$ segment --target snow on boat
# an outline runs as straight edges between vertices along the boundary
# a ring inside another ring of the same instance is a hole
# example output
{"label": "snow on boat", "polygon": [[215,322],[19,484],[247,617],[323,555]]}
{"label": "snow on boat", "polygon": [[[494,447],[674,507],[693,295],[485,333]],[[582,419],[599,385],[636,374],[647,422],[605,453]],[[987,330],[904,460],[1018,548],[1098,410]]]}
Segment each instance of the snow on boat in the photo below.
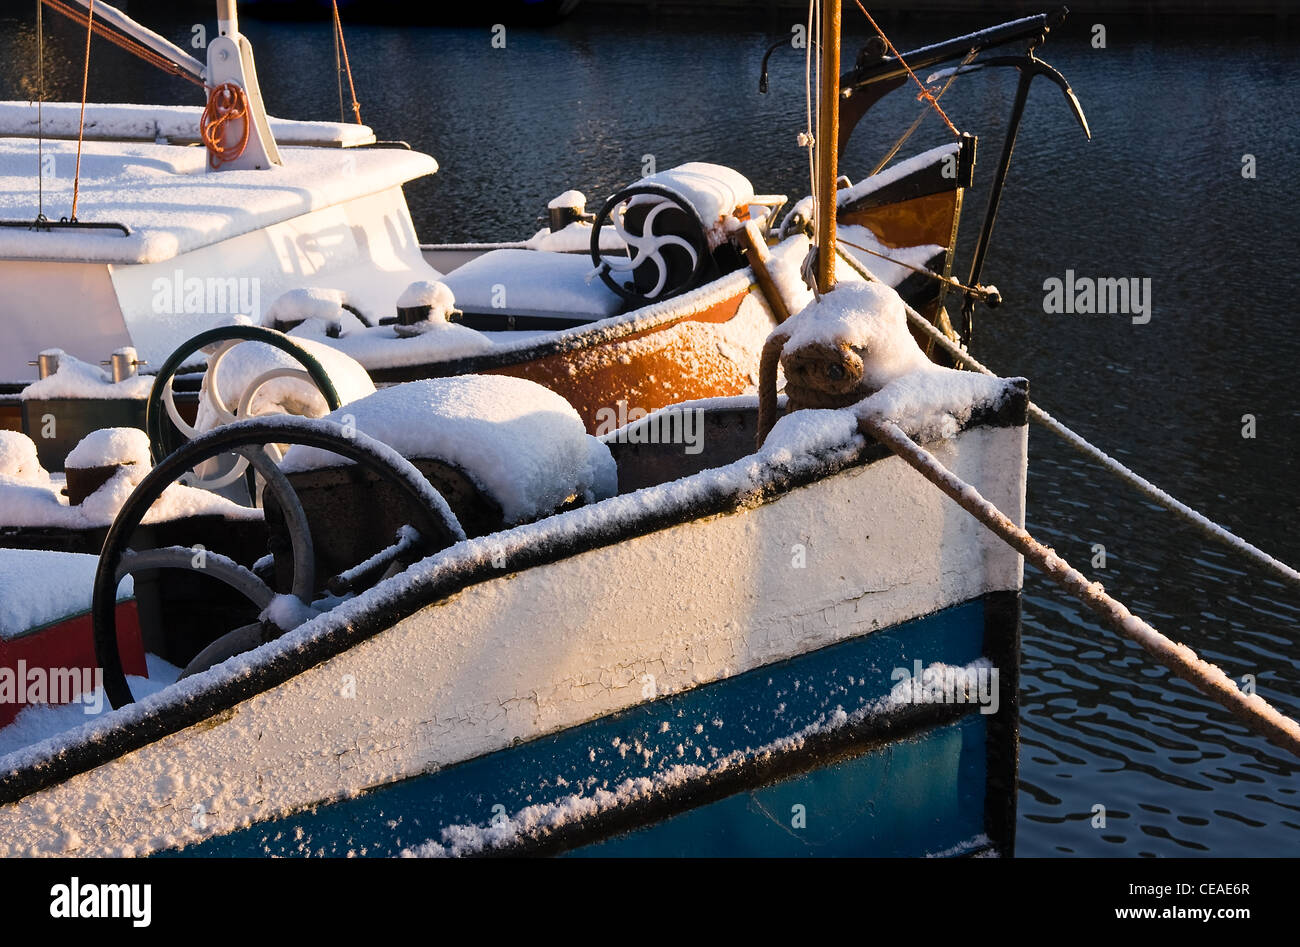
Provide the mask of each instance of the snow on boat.
{"label": "snow on boat", "polygon": [[[953,339],[943,298],[997,302],[977,279],[1006,165],[1001,165],[968,286],[951,279],[957,222],[975,159],[970,135],[839,189],[833,161],[816,194],[781,216],[785,196],[760,194],[734,169],[696,162],[646,176],[588,215],[577,191],[551,201],[548,228],[517,244],[420,245],[400,188],[437,165],[413,151],[371,148],[368,128],[278,122],[263,113],[248,45],[225,3],[222,37],[206,68],[109,8],[108,19],[210,86],[200,149],[185,147],[188,111],[88,105],[81,192],[96,221],[30,224],[20,170],[33,160],[30,106],[1,107],[0,174],[13,178],[0,249],[16,331],[29,332],[40,380],[11,384],[9,464],[0,474],[0,544],[32,570],[38,551],[97,552],[91,619],[100,695],[116,709],[84,720],[50,707],[24,707],[0,740],[0,854],[263,854],[696,853],[1011,854],[1014,837],[1020,556],[980,529],[864,431],[867,415],[894,420],[1013,520],[1024,519],[1026,384],[942,369],[929,337],[909,334],[904,302]],[[918,51],[927,66],[1007,42],[1040,42],[1049,20],[1033,17]],[[897,78],[885,56],[854,69],[842,135]],[[70,110],[55,108],[36,133],[56,164],[69,158]],[[98,323],[64,335],[56,312],[90,306]],[[777,342],[819,350],[780,353],[790,398],[775,398]],[[242,128],[210,124],[233,100],[249,111]],[[827,238],[818,205],[843,219],[843,244]],[[131,579],[135,609],[125,617],[117,600]],[[16,356],[3,377],[23,378]],[[818,299],[804,274],[815,263]],[[110,372],[93,364],[111,348]]]}
{"label": "snow on boat", "polygon": [[[320,420],[282,416],[228,423],[196,438],[143,475],[109,531],[96,575],[95,638],[112,712],[0,760],[0,850],[5,854],[330,851],[354,836],[368,854],[466,854],[485,851],[701,852],[700,825],[716,852],[789,851],[789,820],[812,827],[794,849],[912,854],[1011,851],[1020,560],[859,432],[855,407],[787,412],[755,453],[758,407],[753,397],[678,405],[596,439],[564,398],[524,379],[474,375],[399,384],[359,398]],[[944,462],[1017,517],[1024,510],[1025,385],[925,365],[898,309],[862,318],[890,320],[883,335],[921,361],[886,360],[881,389],[862,403],[884,407],[933,445]],[[144,697],[126,677],[111,606],[120,577],[158,569],[219,579],[247,600],[239,625],[202,648],[167,626],[144,631],[182,671],[182,680]],[[236,561],[171,538],[163,549],[138,542],[135,528],[184,471],[235,448],[262,474],[268,555]],[[836,288],[837,300],[875,301],[880,291],[860,282]],[[277,465],[259,447],[291,444]],[[692,424],[701,439],[660,437]],[[408,814],[393,831],[392,806]]]}
{"label": "snow on boat", "polygon": [[[782,295],[798,278],[812,224],[806,200],[781,217],[784,195],[761,195],[734,169],[698,162],[647,175],[611,197],[597,214],[586,214],[583,194],[569,190],[550,203],[549,227],[518,243],[457,245],[420,243],[402,193],[403,184],[438,170],[433,157],[382,145],[366,125],[278,120],[263,114],[251,52],[230,6],[206,66],[105,4],[97,4],[109,30],[144,45],[210,89],[239,87],[250,119],[211,126],[217,98],[208,107],[0,102],[0,278],[8,290],[0,304],[10,343],[0,355],[0,424],[35,434],[20,394],[47,356],[68,355],[91,364],[128,349],[135,364],[157,366],[188,337],[239,318],[317,335],[362,363],[377,384],[470,372],[504,373],[535,380],[564,394],[595,432],[600,412],[648,412],[679,401],[741,394],[754,388],[759,344],[793,302]],[[973,137],[916,156],[842,192],[848,253],[940,326],[963,194],[974,166]],[[457,331],[427,331],[427,307],[402,305],[409,285],[441,282],[455,295]],[[336,317],[309,318],[291,302],[303,290],[336,297]],[[773,245],[775,286],[761,287],[752,262],[760,243]],[[63,409],[81,434],[95,423],[77,415],[84,402]],[[72,204],[71,220],[51,220],[45,212]],[[193,410],[193,393],[181,385],[180,400]]]}

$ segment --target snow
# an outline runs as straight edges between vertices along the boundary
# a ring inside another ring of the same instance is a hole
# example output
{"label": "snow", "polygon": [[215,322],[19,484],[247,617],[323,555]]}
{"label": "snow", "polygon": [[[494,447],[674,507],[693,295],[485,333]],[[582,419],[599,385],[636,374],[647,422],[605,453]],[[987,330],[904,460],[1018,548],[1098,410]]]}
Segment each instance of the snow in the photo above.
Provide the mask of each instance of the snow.
{"label": "snow", "polygon": [[[99,556],[78,553],[0,548],[0,621],[0,639],[13,638],[25,632],[89,611],[93,597],[93,582]],[[132,579],[128,576],[118,588],[118,601],[129,599],[133,593]]]}
{"label": "snow", "polygon": [[[648,776],[628,777],[611,788],[596,786],[588,792],[574,792],[550,802],[532,804],[505,818],[495,816],[487,825],[455,824],[442,827],[439,840],[433,840],[402,850],[402,857],[459,857],[481,853],[527,840],[541,838],[563,827],[694,782],[716,778],[719,774],[806,747],[808,741],[869,720],[889,717],[911,702],[910,698],[893,693],[867,702],[849,713],[840,705],[792,733],[755,747],[736,749],[702,764],[661,764]],[[980,667],[987,667],[987,659],[980,659],[956,670],[963,675],[974,676]],[[649,766],[653,754],[646,750],[646,761]],[[928,665],[927,672],[944,666]],[[939,855],[960,853],[954,850]]]}
{"label": "snow", "polygon": [[[147,140],[170,139],[182,143],[197,142],[202,107],[197,106],[86,103],[85,109],[85,136],[87,140],[106,138]],[[0,105],[0,137],[37,136],[38,129],[48,138],[77,137],[81,116],[80,102],[43,102],[39,111],[34,101],[2,101]],[[267,116],[273,135],[281,146],[323,144],[354,146],[372,143],[376,137],[368,126],[348,123],[286,120]]]}
{"label": "snow", "polygon": [[[710,247],[715,248],[725,239],[734,210],[739,206],[751,204],[755,196],[752,184],[739,172],[724,166],[700,162],[690,162],[677,167],[650,175],[638,181],[636,185],[655,185],[670,189],[690,202],[699,215],[709,237]],[[653,200],[652,196],[634,197],[632,203]]]}
{"label": "snow", "polygon": [[482,255],[459,267],[443,278],[462,310],[469,312],[499,312],[515,315],[552,315],[587,316],[595,319],[614,315],[622,306],[624,301],[600,281],[592,279],[593,267],[591,260],[583,255],[514,249],[498,249]]}
{"label": "snow", "polygon": [[288,631],[318,616],[322,613],[292,594],[279,594],[274,597],[269,606],[258,616],[261,621],[269,620],[283,631]]}
{"label": "snow", "polygon": [[148,467],[151,462],[149,438],[144,431],[134,428],[118,427],[98,430],[86,435],[67,456],[65,463],[66,469],[85,469],[113,465],[137,465]]}
{"label": "snow", "polygon": [[[883,244],[868,227],[844,223],[837,226],[837,248],[849,255],[880,281],[892,287],[897,287],[915,272],[902,263],[913,267],[926,268],[932,259],[946,250],[940,245],[920,245],[909,247],[893,247]],[[883,254],[890,259],[884,259],[874,254]],[[865,248],[875,253],[864,252],[858,248]]]}
{"label": "snow", "polygon": [[445,283],[439,280],[412,281],[398,298],[396,305],[399,309],[426,306],[431,307],[430,318],[445,321],[447,314],[456,308],[456,300],[453,292]]}
{"label": "snow", "polygon": [[878,417],[894,421],[912,438],[923,443],[951,438],[967,423],[975,410],[980,408],[997,410],[1014,389],[1002,378],[931,365],[895,379],[856,406],[855,413],[864,417]]}
{"label": "snow", "polygon": [[931,149],[891,165],[882,171],[851,186],[837,191],[837,206],[842,207],[942,160],[945,155],[956,154],[960,151],[960,142],[952,142]]}
{"label": "snow", "polygon": [[[82,152],[79,219],[90,222],[115,222],[127,225],[132,232],[68,230],[41,232],[9,227],[0,231],[0,258],[95,262],[121,264],[156,263],[317,210],[387,190],[438,170],[435,160],[423,154],[399,149],[282,148],[283,165],[265,170],[229,170],[216,174],[206,173],[207,155],[204,148],[154,144],[86,141]],[[37,142],[24,139],[0,139],[0,219],[33,220],[37,212],[35,177],[38,165]],[[45,210],[70,207],[77,142],[46,140],[43,153],[54,174],[44,181]]]}
{"label": "snow", "polygon": [[60,351],[57,371],[46,378],[28,385],[20,394],[22,400],[73,399],[147,399],[153,384],[152,376],[136,375],[114,384],[109,372],[99,366],[88,363]]}
{"label": "snow", "polygon": [[[494,375],[428,379],[385,388],[328,416],[341,424],[350,416],[358,430],[384,443],[405,457],[438,459],[463,469],[476,485],[500,504],[507,523],[514,524],[547,515],[577,495],[591,503],[613,492],[617,474],[606,446],[587,435],[581,418],[565,399],[546,388],[524,379]],[[281,467],[286,473],[337,465],[340,459],[329,451],[297,445],[291,448]]]}
{"label": "snow", "polygon": [[879,282],[843,282],[790,318],[777,332],[786,334],[783,356],[810,345],[850,351],[862,360],[862,387],[868,395],[850,410],[854,417],[882,417],[895,421],[911,436],[925,442],[953,437],[979,407],[997,409],[1008,395],[1008,383],[998,377],[936,366],[925,356],[908,329],[906,307],[898,293]]}
{"label": "snow", "polygon": [[787,354],[809,345],[850,349],[862,359],[864,385],[877,390],[894,379],[911,371],[923,370],[931,364],[912,337],[907,327],[905,304],[894,290],[877,282],[840,283],[839,285],[792,317],[778,330],[789,337],[782,350]]}
{"label": "snow", "polygon": [[[547,227],[542,228],[524,243],[523,247],[533,250],[579,254],[589,254],[594,224],[584,221],[576,221],[570,223],[558,231],[552,231]],[[627,245],[618,235],[614,227],[605,225],[601,230],[600,244],[601,250],[615,252],[626,251]]]}
{"label": "snow", "polygon": [[[23,709],[11,723],[0,731],[0,757],[25,747],[54,739],[104,715],[111,712],[111,705],[101,687],[97,687],[93,697],[74,703],[58,705],[32,705]],[[179,679],[180,669],[152,654],[146,654],[146,667],[149,677],[128,676],[127,680],[133,694],[142,699],[161,691]]]}
{"label": "snow", "polygon": [[768,270],[791,315],[797,313],[815,299],[812,290],[802,277],[802,268],[811,247],[811,241],[803,234],[797,234],[770,248],[767,263]]}
{"label": "snow", "polygon": [[[70,506],[57,481],[33,482],[8,481],[0,476],[0,525],[8,527],[39,527],[81,530],[109,526],[135,487],[151,469],[147,464],[135,464],[121,468],[78,506]],[[205,490],[172,484],[151,507],[144,520],[146,524],[162,522],[198,515],[220,515],[230,519],[261,519],[261,510],[245,507]]]}
{"label": "snow", "polygon": [[34,442],[24,433],[7,430],[0,430],[0,486],[7,481],[41,484],[49,482],[49,475],[40,464]]}
{"label": "snow", "polygon": [[348,331],[338,338],[327,338],[317,323],[305,323],[287,333],[296,340],[317,339],[332,348],[344,353],[369,370],[434,363],[485,354],[495,349],[489,336],[461,324],[432,319],[412,326],[385,325]]}
{"label": "snow", "polygon": [[[305,371],[304,366],[288,353],[261,342],[247,341],[234,346],[217,363],[215,385],[227,409],[233,413],[250,386],[268,372],[283,369]],[[271,379],[259,387],[243,416],[286,413],[320,418],[329,411],[329,405],[312,380],[289,376]],[[375,387],[364,367],[344,352],[317,339],[298,334],[293,336],[294,341],[319,361],[332,382],[343,406],[373,393]],[[222,422],[207,392],[213,383],[211,370],[205,375],[195,427],[201,432],[213,429]],[[314,319],[309,321],[323,334],[324,322]]]}
{"label": "snow", "polygon": [[548,209],[556,209],[572,207],[585,208],[586,198],[582,192],[574,189],[570,189],[563,192],[552,199],[548,203]]}
{"label": "snow", "polygon": [[278,322],[290,322],[313,319],[321,320],[329,327],[341,327],[340,316],[347,312],[342,307],[347,300],[345,293],[337,289],[321,287],[308,287],[289,290],[278,297],[262,316],[262,325],[272,327]]}

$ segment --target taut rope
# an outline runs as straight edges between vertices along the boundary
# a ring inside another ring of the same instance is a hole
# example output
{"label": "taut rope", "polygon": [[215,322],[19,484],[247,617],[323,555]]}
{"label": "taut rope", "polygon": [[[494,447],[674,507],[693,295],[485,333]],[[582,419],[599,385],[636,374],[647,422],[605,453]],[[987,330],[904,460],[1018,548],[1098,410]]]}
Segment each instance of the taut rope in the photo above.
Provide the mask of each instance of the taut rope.
{"label": "taut rope", "polygon": [[860,0],[855,0],[857,6],[873,27],[888,49],[896,58],[921,91],[918,98],[926,101],[932,107],[955,136],[960,137],[960,132],[951,121],[938,103],[937,98],[933,92],[922,83],[886,35],[863,5]]}
{"label": "taut rope", "polygon": [[945,468],[934,456],[914,442],[894,421],[878,416],[859,416],[859,429],[887,447],[1000,538],[1095,613],[1112,630],[1141,646],[1158,662],[1229,711],[1253,731],[1300,757],[1300,725],[1256,694],[1243,693],[1221,668],[1200,658],[1190,647],[1176,643],[1130,612],[1123,604],[1106,593],[1100,583],[1092,582],[1006,516],[975,489]]}
{"label": "taut rope", "polygon": [[[1300,586],[1300,572],[1226,529],[1156,486],[1098,448],[1031,402],[1028,409],[1030,418],[1061,438],[1073,448],[1094,460],[1158,504],[1195,527],[1206,536],[1231,548],[1268,569],[1292,585]],[[986,375],[997,374],[971,356],[967,351],[954,343],[913,308],[904,304],[909,323],[927,335],[959,364]],[[872,279],[869,273],[848,255],[841,255],[844,260],[864,278]]]}
{"label": "taut rope", "polygon": [[83,90],[81,99],[76,160],[74,175],[74,184],[70,220],[75,223],[77,219],[77,212],[79,196],[79,178],[84,136],[84,128],[85,110],[88,92],[89,66],[89,60],[93,30],[94,0],[90,0],[88,9],[83,76]]}
{"label": "taut rope", "polygon": [[337,50],[341,50],[343,64],[346,72],[355,120],[358,125],[363,124],[360,112],[360,104],[357,99],[339,12],[337,0],[333,0],[333,16],[336,40]]}

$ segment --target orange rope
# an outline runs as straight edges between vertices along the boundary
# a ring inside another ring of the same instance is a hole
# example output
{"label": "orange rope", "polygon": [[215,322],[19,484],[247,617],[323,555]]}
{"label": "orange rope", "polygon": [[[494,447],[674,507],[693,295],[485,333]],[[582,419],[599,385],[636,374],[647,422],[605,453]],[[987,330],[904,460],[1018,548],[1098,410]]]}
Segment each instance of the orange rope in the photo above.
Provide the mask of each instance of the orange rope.
{"label": "orange rope", "polygon": [[888,49],[892,53],[921,90],[918,99],[927,101],[941,118],[954,135],[960,137],[960,133],[943,110],[932,91],[923,84],[864,6],[860,0],[854,0],[858,7],[883,41]]}
{"label": "orange rope", "polygon": [[349,88],[352,99],[352,108],[358,125],[362,124],[359,101],[357,99],[344,38],[337,0],[333,0],[333,15],[336,33],[342,53],[343,61],[348,81]]}
{"label": "orange rope", "polygon": [[167,73],[203,87],[203,81],[193,76],[177,64],[130,38],[122,35],[101,21],[93,21],[93,17],[89,16],[59,0],[41,0],[45,5],[58,12],[124,50],[142,59]]}
{"label": "orange rope", "polygon": [[[250,124],[247,95],[237,83],[227,82],[212,89],[200,121],[200,135],[209,153],[210,164],[213,169],[218,169],[224,164],[237,160],[246,149],[250,136]],[[226,142],[227,125],[233,121],[242,121],[242,129],[238,140],[232,145]]]}
{"label": "orange rope", "polygon": [[94,0],[90,0],[87,21],[87,28],[83,74],[83,91],[81,100],[76,161],[74,176],[74,187],[70,220],[76,223],[79,195],[79,177],[84,135],[84,124],[85,110],[88,92],[89,60],[91,45],[94,8]]}

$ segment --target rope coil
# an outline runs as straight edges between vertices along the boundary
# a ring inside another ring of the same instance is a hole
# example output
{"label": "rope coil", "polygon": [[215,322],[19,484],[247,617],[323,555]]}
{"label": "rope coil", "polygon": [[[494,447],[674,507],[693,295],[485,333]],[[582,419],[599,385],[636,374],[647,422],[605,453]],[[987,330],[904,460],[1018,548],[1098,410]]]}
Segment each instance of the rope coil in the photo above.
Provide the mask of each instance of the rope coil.
{"label": "rope coil", "polygon": [[[236,82],[226,82],[212,89],[200,121],[200,135],[208,151],[210,164],[214,170],[241,157],[248,145],[250,134],[249,107],[246,93]],[[240,133],[232,144],[227,137],[227,130],[232,122],[240,122]]]}

